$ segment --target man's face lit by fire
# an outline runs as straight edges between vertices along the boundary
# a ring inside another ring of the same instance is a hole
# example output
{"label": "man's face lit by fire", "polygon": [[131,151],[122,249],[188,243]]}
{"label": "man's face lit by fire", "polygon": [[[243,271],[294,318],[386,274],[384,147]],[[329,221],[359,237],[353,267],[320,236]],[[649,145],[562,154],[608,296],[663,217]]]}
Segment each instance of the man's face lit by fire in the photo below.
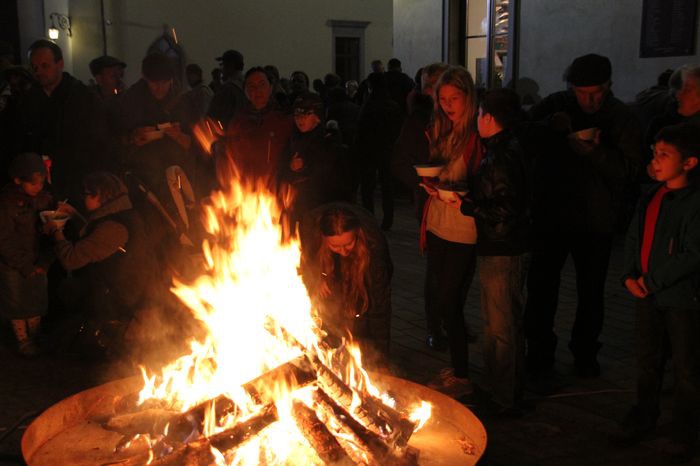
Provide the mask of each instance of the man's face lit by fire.
{"label": "man's face lit by fire", "polygon": [[31,53],[30,60],[32,71],[36,79],[43,89],[48,92],[53,90],[60,82],[64,67],[64,61],[55,59],[52,51],[48,48],[37,48]]}
{"label": "man's face lit by fire", "polygon": [[105,94],[121,92],[124,87],[123,79],[124,75],[124,68],[120,65],[116,65],[114,66],[106,67],[101,70],[101,72],[95,75],[95,80]]}
{"label": "man's face lit by fire", "polygon": [[332,252],[344,257],[349,256],[356,244],[357,236],[355,231],[350,231],[337,235],[325,236],[324,238],[328,247]]}
{"label": "man's face lit by fire", "polygon": [[577,102],[582,111],[587,114],[594,114],[598,112],[602,106],[610,88],[610,82],[599,85],[591,86],[572,86]]}
{"label": "man's face lit by fire", "polygon": [[676,98],[678,102],[678,113],[686,118],[694,115],[700,111],[700,80],[692,76],[686,75],[684,77],[682,87],[676,94]]}
{"label": "man's face lit by fire", "polygon": [[269,80],[265,73],[261,72],[253,72],[245,81],[245,92],[246,96],[256,110],[260,110],[266,107],[270,98],[272,89]]}

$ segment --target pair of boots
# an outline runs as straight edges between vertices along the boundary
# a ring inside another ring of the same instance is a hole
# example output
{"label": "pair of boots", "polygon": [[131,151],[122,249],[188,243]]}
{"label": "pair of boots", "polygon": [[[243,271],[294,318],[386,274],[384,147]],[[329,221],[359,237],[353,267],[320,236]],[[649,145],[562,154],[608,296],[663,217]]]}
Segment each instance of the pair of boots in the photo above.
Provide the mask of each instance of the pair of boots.
{"label": "pair of boots", "polygon": [[40,352],[40,348],[37,343],[37,337],[39,333],[41,320],[40,315],[26,319],[15,319],[11,320],[12,327],[18,346],[18,350],[19,354],[25,357],[32,357],[38,355]]}

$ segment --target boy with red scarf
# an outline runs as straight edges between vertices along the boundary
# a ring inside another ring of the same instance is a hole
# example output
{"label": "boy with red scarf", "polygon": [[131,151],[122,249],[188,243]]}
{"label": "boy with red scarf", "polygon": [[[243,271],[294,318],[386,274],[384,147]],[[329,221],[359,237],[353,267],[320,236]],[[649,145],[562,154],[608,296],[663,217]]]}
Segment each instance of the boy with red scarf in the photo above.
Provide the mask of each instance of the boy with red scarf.
{"label": "boy with red scarf", "polygon": [[665,361],[669,351],[673,354],[674,390],[671,439],[668,448],[670,462],[686,462],[692,457],[700,420],[700,304],[698,298],[700,279],[700,191],[693,179],[697,174],[698,159],[700,155],[700,129],[691,123],[663,128],[656,137],[654,155],[649,172],[659,182],[641,202],[627,234],[623,282],[628,291],[636,298],[636,339],[638,364],[637,403],[622,424],[617,440],[623,443],[636,443],[654,430],[659,414],[660,393]]}

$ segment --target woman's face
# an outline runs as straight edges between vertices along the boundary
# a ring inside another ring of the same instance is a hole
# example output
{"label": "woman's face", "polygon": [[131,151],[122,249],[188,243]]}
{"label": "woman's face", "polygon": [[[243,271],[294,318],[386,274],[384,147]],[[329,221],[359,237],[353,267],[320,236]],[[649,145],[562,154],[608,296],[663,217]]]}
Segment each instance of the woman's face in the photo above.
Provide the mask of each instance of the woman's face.
{"label": "woman's face", "polygon": [[347,257],[353,250],[356,244],[356,231],[349,231],[338,235],[325,236],[324,238],[328,247],[332,252],[344,257]]}
{"label": "woman's face", "polygon": [[462,121],[467,118],[468,100],[468,95],[460,89],[450,84],[445,84],[440,87],[438,94],[439,104],[442,110],[450,120],[454,123]]}
{"label": "woman's face", "polygon": [[254,72],[245,80],[245,94],[255,109],[260,110],[267,106],[271,95],[272,89],[267,76],[262,72]]}

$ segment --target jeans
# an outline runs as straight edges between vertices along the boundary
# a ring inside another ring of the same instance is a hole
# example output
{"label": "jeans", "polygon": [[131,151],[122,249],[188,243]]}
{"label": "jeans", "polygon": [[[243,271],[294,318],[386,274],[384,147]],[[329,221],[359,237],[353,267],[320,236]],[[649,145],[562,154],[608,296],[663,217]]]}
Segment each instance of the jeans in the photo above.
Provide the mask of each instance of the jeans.
{"label": "jeans", "polygon": [[469,358],[468,345],[468,334],[464,316],[464,305],[467,291],[473,278],[475,265],[475,245],[456,243],[444,240],[427,231],[427,262],[425,296],[425,307],[427,323],[429,333],[440,334],[443,326],[447,334],[450,354],[455,376],[460,377],[468,377]]}
{"label": "jeans", "polygon": [[483,335],[483,350],[485,366],[485,377],[494,401],[505,407],[512,407],[522,398],[524,379],[525,341],[523,325],[524,303],[523,290],[529,257],[529,253],[515,256],[479,256],[478,265],[481,289],[481,310],[484,324]]}
{"label": "jeans", "polygon": [[696,309],[687,310],[658,308],[652,296],[636,301],[636,343],[638,372],[637,387],[637,406],[644,415],[653,420],[659,417],[659,401],[663,378],[665,362],[670,352],[672,356],[674,379],[672,423],[673,434],[678,440],[692,442],[697,438],[700,410],[700,324],[700,311]]}
{"label": "jeans", "polygon": [[528,298],[525,310],[525,327],[528,349],[528,362],[541,367],[547,367],[553,364],[557,338],[553,330],[559,294],[560,274],[568,255],[571,253],[576,273],[577,303],[576,315],[569,346],[577,362],[585,364],[595,361],[601,345],[598,340],[602,329],[604,313],[604,290],[612,244],[612,233],[558,233],[537,233],[537,240],[527,281]]}

